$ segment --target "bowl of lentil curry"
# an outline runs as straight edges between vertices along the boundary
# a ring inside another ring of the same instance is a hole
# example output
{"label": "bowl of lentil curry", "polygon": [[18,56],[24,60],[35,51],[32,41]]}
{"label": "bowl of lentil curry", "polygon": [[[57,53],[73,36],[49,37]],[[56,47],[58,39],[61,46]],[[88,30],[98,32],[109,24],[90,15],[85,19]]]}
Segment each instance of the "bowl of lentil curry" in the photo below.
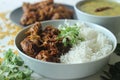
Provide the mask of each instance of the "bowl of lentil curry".
{"label": "bowl of lentil curry", "polygon": [[106,0],[92,0],[85,2],[78,7],[81,11],[94,15],[101,16],[120,16],[120,3],[114,1]]}
{"label": "bowl of lentil curry", "polygon": [[74,5],[76,6],[74,6],[77,17],[79,20],[86,21],[98,24],[103,26],[107,28],[115,34],[116,36],[117,38],[117,36],[120,31],[119,32],[120,28],[119,25],[120,27],[120,1],[116,0],[86,0],[84,1],[79,1],[79,2]]}

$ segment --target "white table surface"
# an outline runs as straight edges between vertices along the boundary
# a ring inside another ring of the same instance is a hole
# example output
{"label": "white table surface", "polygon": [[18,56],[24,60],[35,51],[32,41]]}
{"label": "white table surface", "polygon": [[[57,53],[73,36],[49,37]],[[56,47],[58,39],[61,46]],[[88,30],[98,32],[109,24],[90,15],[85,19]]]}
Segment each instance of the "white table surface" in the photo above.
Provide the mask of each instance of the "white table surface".
{"label": "white table surface", "polygon": [[[22,5],[23,2],[29,2],[33,3],[38,1],[42,1],[40,0],[0,0],[0,12],[3,12],[10,11]],[[100,80],[100,79],[99,75],[100,76],[102,72],[102,70],[100,71],[94,75],[91,76],[87,78],[81,79],[78,80]],[[81,1],[79,0],[55,0],[56,3],[61,3],[68,4],[73,6],[77,1]],[[111,55],[111,57],[109,63],[113,64],[114,63],[118,61],[120,61],[120,57],[115,55]],[[35,80],[48,80],[50,79],[39,78],[37,79]],[[38,75],[35,74],[32,76],[36,77],[40,77]]]}
{"label": "white table surface", "polygon": [[[33,3],[39,1],[43,1],[41,0],[0,0],[0,12],[4,12],[9,10],[9,11],[14,9],[22,5],[23,2],[28,2]],[[58,3],[62,3],[66,4],[73,5],[78,1],[81,1],[79,0],[53,0]]]}

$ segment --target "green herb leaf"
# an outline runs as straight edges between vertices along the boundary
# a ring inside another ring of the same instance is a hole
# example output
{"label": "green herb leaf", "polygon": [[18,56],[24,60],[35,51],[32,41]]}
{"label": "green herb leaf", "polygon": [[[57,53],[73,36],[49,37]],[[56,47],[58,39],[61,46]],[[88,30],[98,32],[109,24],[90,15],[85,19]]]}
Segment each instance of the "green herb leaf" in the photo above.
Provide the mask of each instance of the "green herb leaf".
{"label": "green herb leaf", "polygon": [[78,44],[76,43],[79,41],[83,41],[84,39],[83,38],[79,36],[80,27],[75,24],[71,26],[67,25],[62,25],[60,29],[58,30],[60,30],[60,34],[58,35],[58,39],[62,39],[62,41],[65,46],[70,45]]}
{"label": "green herb leaf", "polygon": [[13,53],[11,49],[9,49],[6,53],[5,51],[4,58],[4,59],[0,66],[0,79],[3,80],[31,80],[31,74],[34,72],[28,68],[28,67],[24,65],[24,61],[17,55]]}

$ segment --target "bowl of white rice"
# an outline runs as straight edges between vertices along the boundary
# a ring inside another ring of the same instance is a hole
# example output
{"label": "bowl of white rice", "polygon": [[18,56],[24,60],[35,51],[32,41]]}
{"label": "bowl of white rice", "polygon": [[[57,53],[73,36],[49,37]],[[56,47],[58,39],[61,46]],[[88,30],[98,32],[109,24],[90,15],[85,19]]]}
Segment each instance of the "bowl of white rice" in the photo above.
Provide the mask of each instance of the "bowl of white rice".
{"label": "bowl of white rice", "polygon": [[[104,67],[108,62],[109,60],[110,55],[112,54],[116,47],[117,43],[116,37],[115,37],[113,33],[104,27],[93,23],[78,21],[80,20],[54,20],[50,21],[45,21],[41,22],[43,28],[44,27],[47,25],[51,25],[61,30],[63,30],[65,29],[64,25],[67,25],[67,27],[74,27],[76,28],[78,32],[77,34],[78,38],[84,38],[81,40],[77,40],[75,44],[73,44],[69,51],[59,57],[60,63],[49,62],[36,59],[29,56],[25,54],[22,50],[20,43],[25,37],[27,35],[23,34],[32,26],[29,26],[20,31],[17,35],[15,39],[15,44],[20,56],[29,67],[35,72],[44,77],[57,80],[58,79],[64,79],[62,80],[71,79],[77,79],[86,77],[94,74]],[[73,37],[71,36],[66,36],[71,39]],[[65,35],[67,35],[66,33]],[[76,38],[75,39],[76,41]]]}

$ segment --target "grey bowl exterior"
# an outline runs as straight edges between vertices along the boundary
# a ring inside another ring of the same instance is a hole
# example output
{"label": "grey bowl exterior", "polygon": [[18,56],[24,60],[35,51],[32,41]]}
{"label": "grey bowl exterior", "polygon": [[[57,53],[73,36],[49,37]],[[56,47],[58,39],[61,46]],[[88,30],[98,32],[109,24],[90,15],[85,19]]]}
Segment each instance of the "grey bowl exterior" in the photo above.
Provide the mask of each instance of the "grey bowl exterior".
{"label": "grey bowl exterior", "polygon": [[[22,16],[23,12],[22,7],[19,7],[15,9],[10,13],[10,18],[12,22],[19,26],[24,27],[26,27],[20,24],[20,20]],[[64,4],[59,4],[64,6],[71,10],[73,10],[74,13],[74,7],[70,5]],[[73,19],[77,19],[76,15],[73,15]],[[57,4],[57,3],[56,2],[56,4]]]}
{"label": "grey bowl exterior", "polygon": [[[89,2],[89,0],[85,0],[77,2],[74,6],[75,12],[77,16],[77,18],[78,20],[90,22],[101,25],[105,27],[111,31],[112,31],[117,37],[118,33],[120,33],[119,29],[120,31],[120,16],[100,16],[94,15],[87,13],[84,12],[79,9],[78,6],[84,3],[85,2]],[[110,1],[118,2],[118,0],[107,0]]]}
{"label": "grey bowl exterior", "polygon": [[[64,79],[62,80],[69,79],[74,79],[86,77],[90,75],[94,74],[101,69],[106,65],[109,59],[110,53],[111,55],[114,50],[115,50],[117,42],[115,37],[110,31],[105,28],[98,25],[92,23],[84,22],[84,23],[90,27],[94,28],[103,33],[111,40],[113,47],[112,51],[108,54],[102,58],[94,61],[84,63],[74,64],[68,64],[58,63],[46,62],[35,59],[28,56],[23,52],[22,51],[20,44],[20,43],[24,38],[26,35],[23,33],[30,27],[28,27],[24,29],[18,33],[15,39],[15,43],[16,47],[19,52],[20,57],[24,60],[25,64],[27,64],[32,70],[40,75],[44,76],[45,77],[57,80],[58,79]],[[57,25],[62,24],[66,21],[64,20],[56,20],[54,21],[46,21],[42,22],[43,27],[44,26],[48,25],[59,26]],[[67,19],[68,23],[72,24],[81,22],[82,21],[74,20],[68,20]]]}

